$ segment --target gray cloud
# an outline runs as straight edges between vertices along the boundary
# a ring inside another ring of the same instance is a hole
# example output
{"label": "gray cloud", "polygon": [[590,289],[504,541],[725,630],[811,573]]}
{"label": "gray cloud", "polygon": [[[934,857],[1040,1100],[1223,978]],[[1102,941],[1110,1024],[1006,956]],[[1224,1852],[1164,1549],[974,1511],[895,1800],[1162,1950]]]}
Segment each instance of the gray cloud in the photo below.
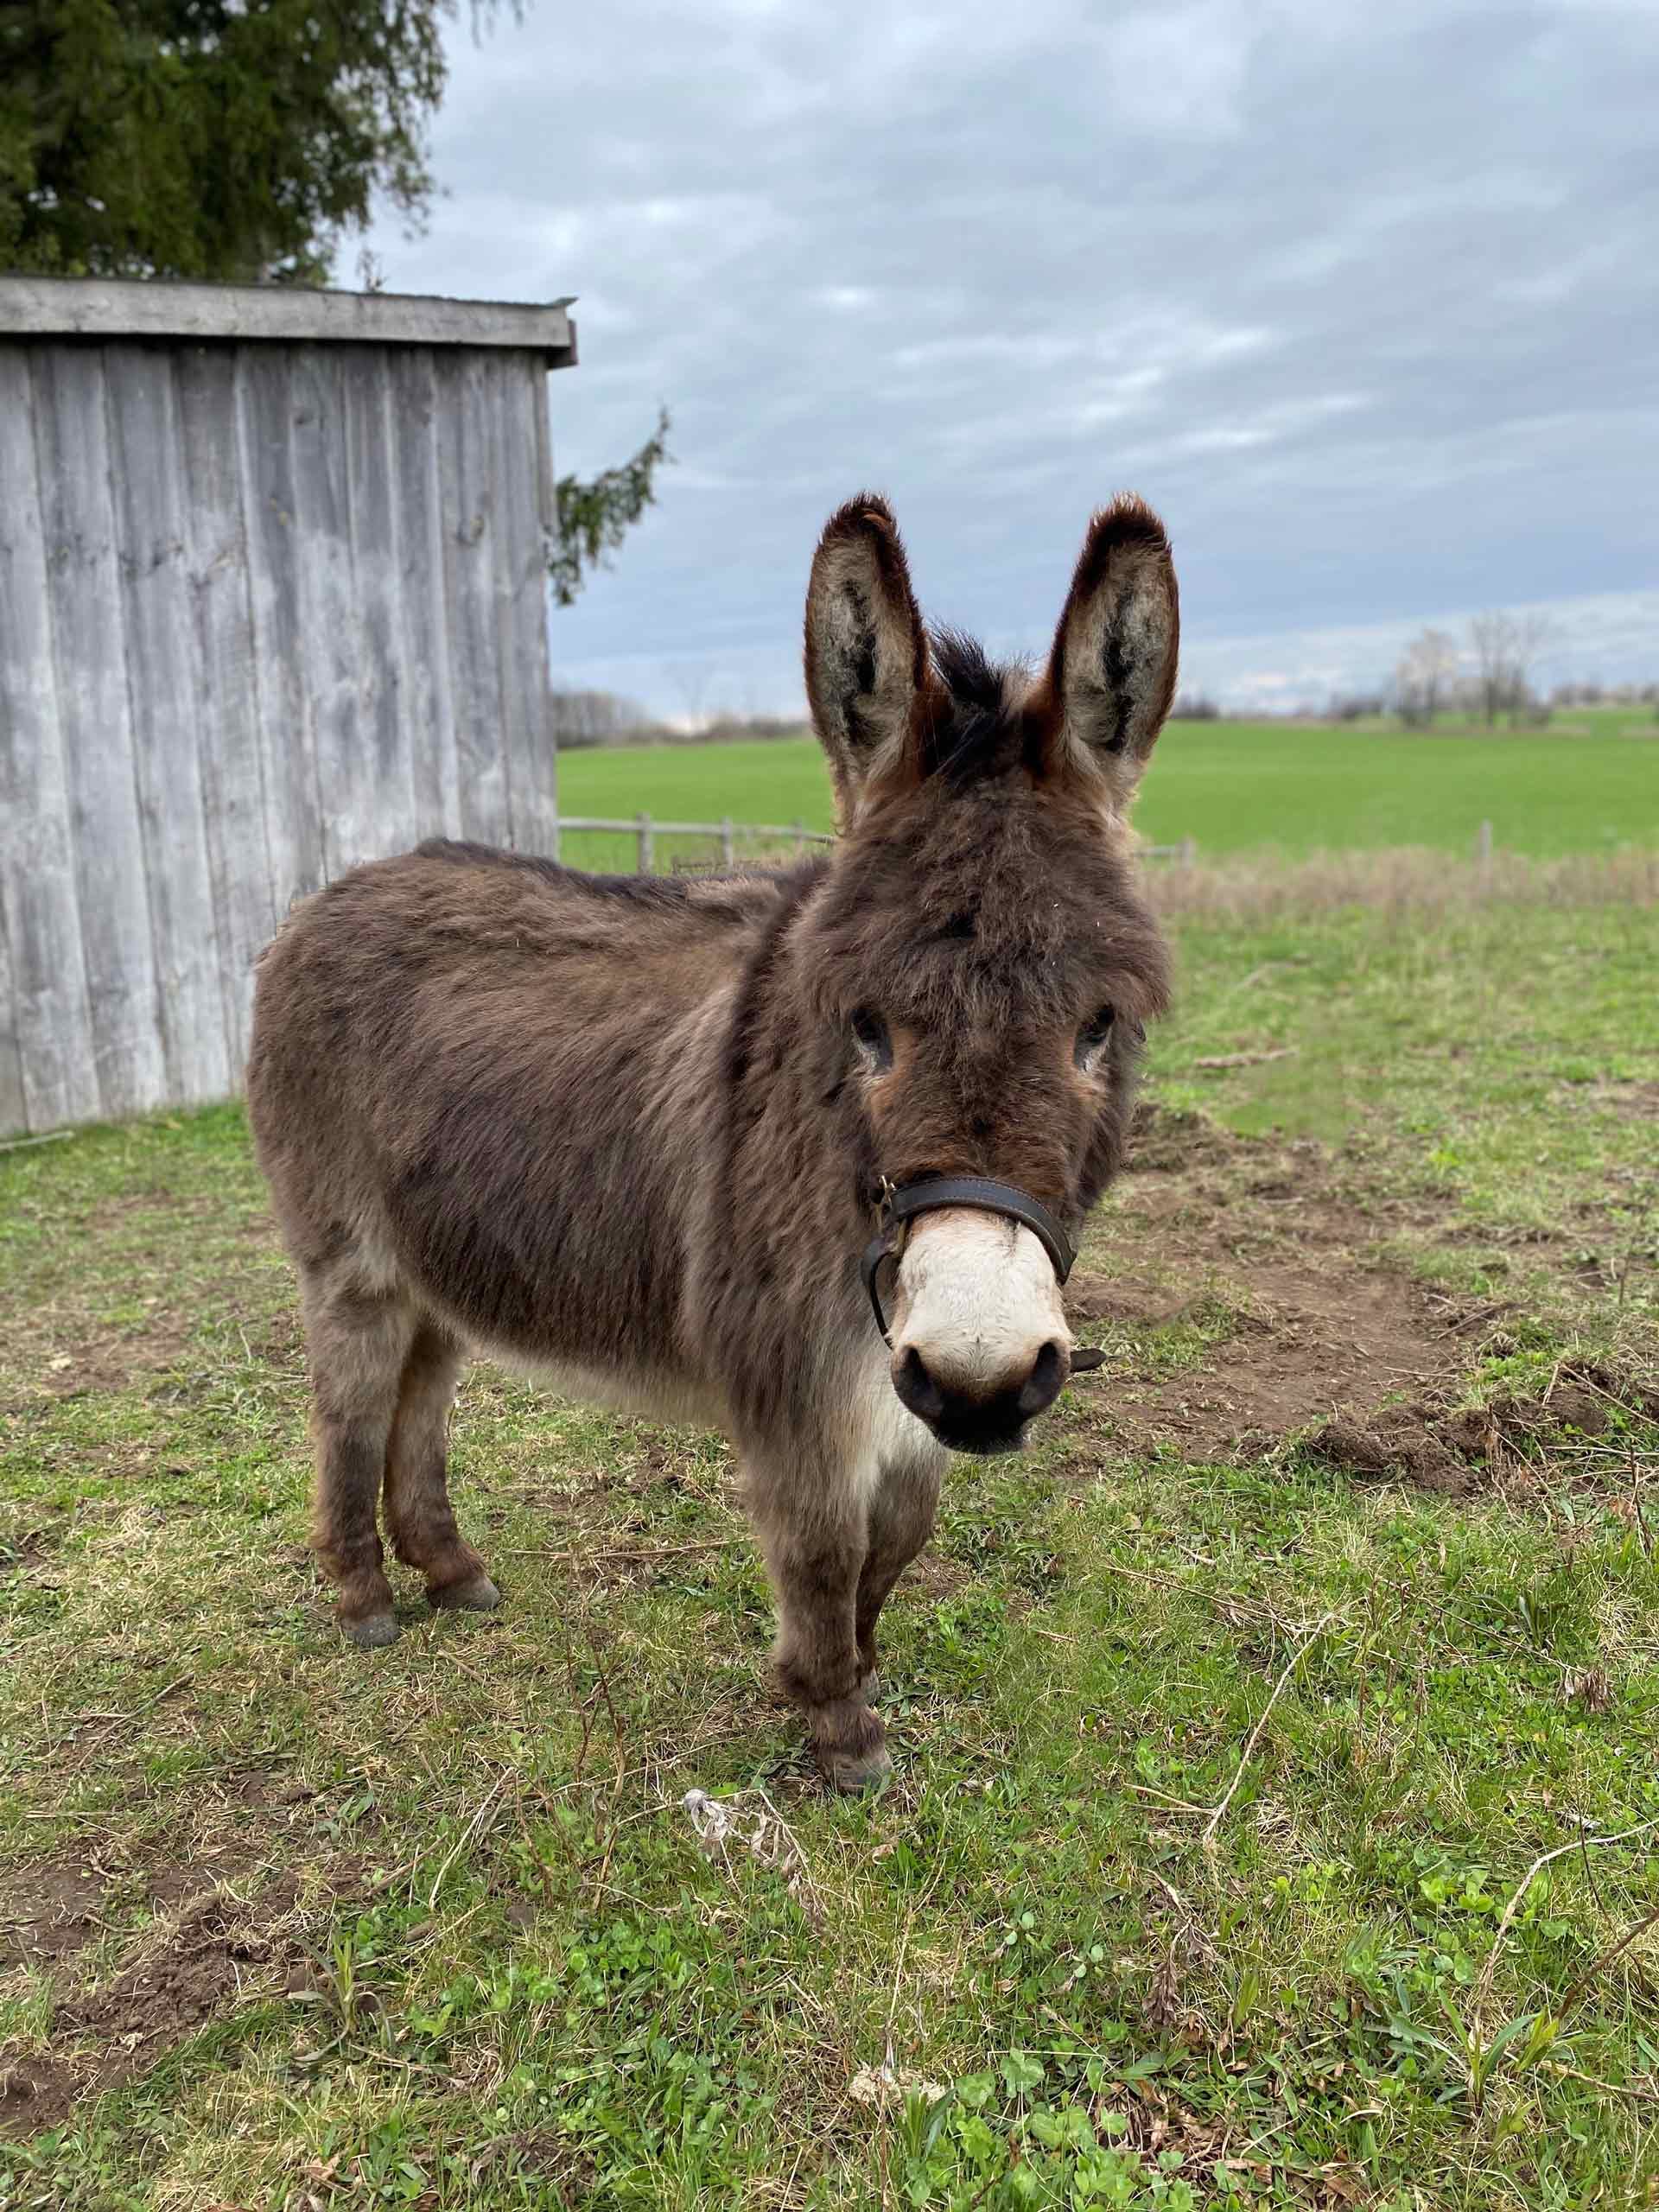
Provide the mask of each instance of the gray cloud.
{"label": "gray cloud", "polygon": [[561,676],[618,685],[664,706],[793,704],[800,593],[814,536],[830,506],[868,483],[893,498],[929,609],[1009,647],[1040,646],[1090,505],[1131,483],[1166,514],[1181,565],[1189,673],[1243,700],[1373,677],[1409,628],[1490,605],[1593,601],[1596,617],[1561,607],[1561,672],[1620,675],[1659,673],[1652,587],[1659,583],[1659,157],[1652,131],[1659,13],[1656,4],[1335,4],[1335,0],[1201,0],[1111,10],[1058,0],[820,10],[791,0],[613,0],[582,22],[547,8],[476,44],[458,35],[434,156],[448,192],[422,241],[383,228],[371,242],[393,288],[521,298],[579,293],[583,366],[552,385],[560,467],[602,466],[639,442],[660,397],[674,410],[678,456],[657,512],[552,635]]}

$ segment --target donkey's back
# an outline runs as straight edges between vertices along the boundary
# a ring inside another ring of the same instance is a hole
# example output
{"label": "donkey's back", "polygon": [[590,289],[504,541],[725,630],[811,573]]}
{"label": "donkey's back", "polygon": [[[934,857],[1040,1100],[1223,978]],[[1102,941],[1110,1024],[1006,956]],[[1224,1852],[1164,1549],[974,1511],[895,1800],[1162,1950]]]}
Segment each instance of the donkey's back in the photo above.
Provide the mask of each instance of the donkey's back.
{"label": "donkey's back", "polygon": [[423,1274],[488,1333],[533,1332],[527,1351],[546,1348],[534,1314],[514,1315],[525,1263],[554,1224],[557,1185],[570,1177],[590,1212],[613,1194],[636,1215],[664,1123],[683,1148],[700,1090],[672,1078],[702,1057],[753,938],[780,896],[765,876],[683,882],[580,875],[546,861],[436,840],[406,855],[361,868],[299,906],[259,964],[247,1087],[256,1141],[285,1237],[302,1266],[327,1262],[346,1238],[381,1231],[400,1264]]}

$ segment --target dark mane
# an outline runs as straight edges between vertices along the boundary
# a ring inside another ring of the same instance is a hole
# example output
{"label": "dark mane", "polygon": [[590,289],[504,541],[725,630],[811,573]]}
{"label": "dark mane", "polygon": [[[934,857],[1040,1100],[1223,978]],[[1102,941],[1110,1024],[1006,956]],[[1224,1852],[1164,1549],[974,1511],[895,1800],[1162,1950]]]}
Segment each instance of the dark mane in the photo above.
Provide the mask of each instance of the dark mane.
{"label": "dark mane", "polygon": [[976,639],[949,627],[930,632],[932,666],[949,702],[948,712],[935,718],[923,747],[922,762],[925,774],[940,773],[954,785],[1004,771],[1026,757],[1027,721],[1022,709],[1008,707],[1009,695],[1020,693],[1019,665],[994,663]]}

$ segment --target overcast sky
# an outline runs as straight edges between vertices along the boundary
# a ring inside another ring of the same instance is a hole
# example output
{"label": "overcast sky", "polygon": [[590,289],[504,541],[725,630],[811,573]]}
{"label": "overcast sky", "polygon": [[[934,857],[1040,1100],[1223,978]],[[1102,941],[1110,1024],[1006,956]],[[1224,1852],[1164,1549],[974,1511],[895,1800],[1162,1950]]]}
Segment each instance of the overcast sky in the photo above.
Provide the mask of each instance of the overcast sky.
{"label": "overcast sky", "polygon": [[577,294],[582,365],[551,382],[556,466],[592,470],[631,452],[667,403],[678,463],[615,568],[552,624],[556,681],[620,688],[667,712],[798,705],[799,606],[814,537],[831,507],[866,486],[893,499],[925,610],[1012,650],[1045,645],[1090,508],[1130,486],[1160,509],[1173,537],[1185,606],[1184,680],[1238,703],[1286,703],[1382,677],[1411,632],[1491,606],[1550,605],[1563,642],[1544,674],[1659,677],[1659,0],[1558,0],[1546,5],[1217,0],[1142,8],[1048,0],[808,6],[804,0],[611,0],[582,10],[534,3],[477,44],[461,29],[432,151],[445,194],[421,240],[383,223],[369,241],[390,289],[526,300]]}

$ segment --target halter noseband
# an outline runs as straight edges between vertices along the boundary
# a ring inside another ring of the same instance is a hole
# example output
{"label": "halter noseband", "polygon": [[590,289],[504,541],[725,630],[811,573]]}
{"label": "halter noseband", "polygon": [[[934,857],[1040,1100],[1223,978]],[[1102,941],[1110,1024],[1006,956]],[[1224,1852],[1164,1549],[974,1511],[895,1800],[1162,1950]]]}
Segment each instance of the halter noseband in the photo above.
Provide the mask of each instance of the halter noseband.
{"label": "halter noseband", "polygon": [[[924,1177],[896,1186],[883,1178],[879,1205],[880,1226],[867,1247],[861,1262],[862,1279],[882,1341],[893,1343],[880,1297],[879,1270],[884,1260],[893,1255],[895,1234],[911,1220],[928,1211],[960,1207],[982,1211],[1010,1219],[1030,1229],[1044,1246],[1061,1286],[1066,1282],[1075,1261],[1074,1250],[1059,1224],[1039,1202],[1012,1185],[979,1177]],[[1074,1351],[1070,1363],[1072,1374],[1088,1371],[1103,1363],[1104,1351],[1085,1347]]]}

